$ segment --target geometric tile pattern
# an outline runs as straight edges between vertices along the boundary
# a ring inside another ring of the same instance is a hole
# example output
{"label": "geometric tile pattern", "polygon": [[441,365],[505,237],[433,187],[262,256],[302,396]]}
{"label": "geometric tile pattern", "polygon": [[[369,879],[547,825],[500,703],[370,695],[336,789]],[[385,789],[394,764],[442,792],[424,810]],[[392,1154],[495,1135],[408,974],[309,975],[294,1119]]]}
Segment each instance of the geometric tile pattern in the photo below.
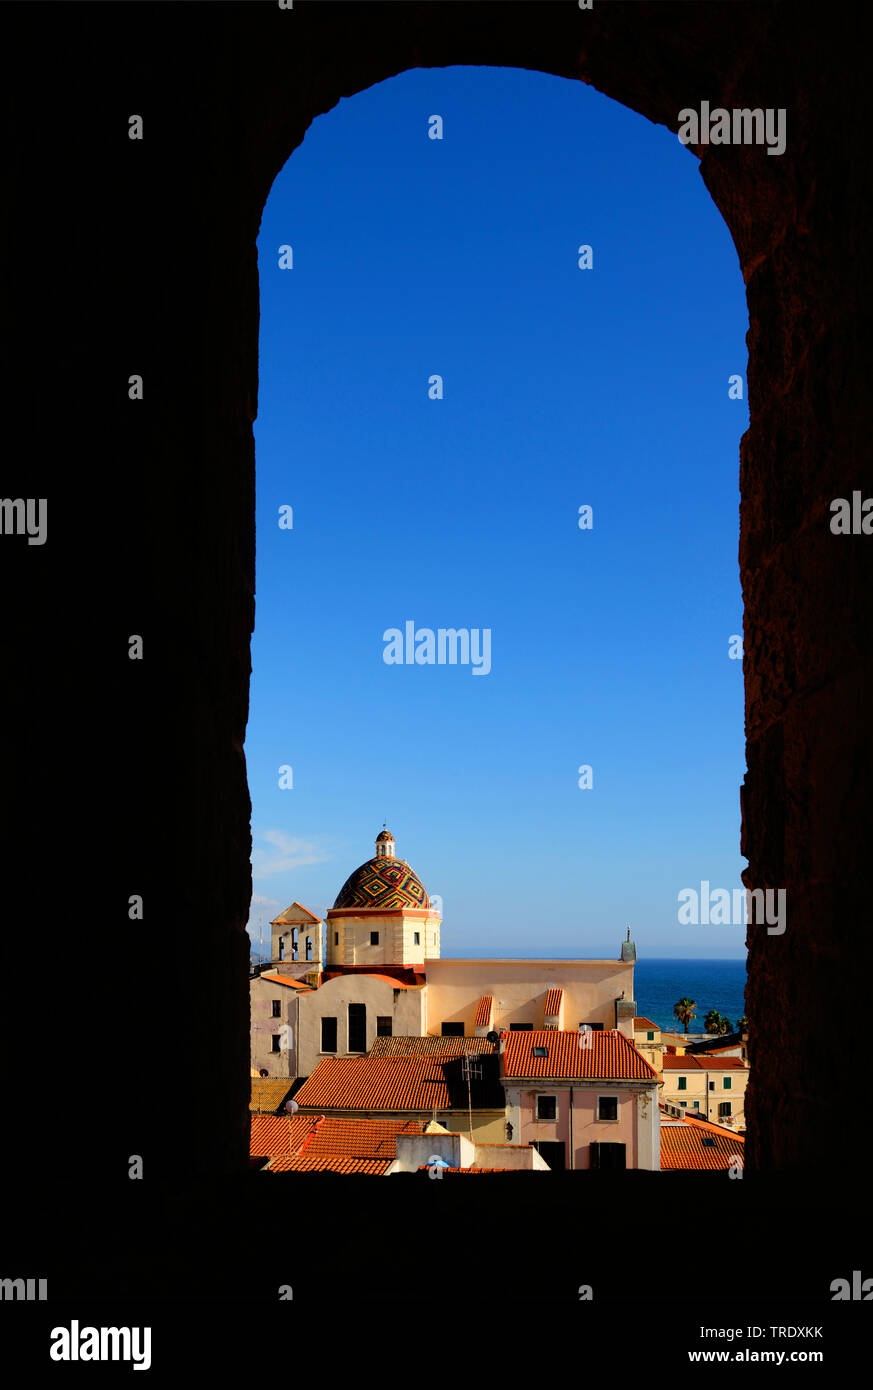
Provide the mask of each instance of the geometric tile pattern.
{"label": "geometric tile pattern", "polygon": [[429,909],[431,905],[426,890],[413,870],[402,860],[386,856],[370,859],[353,872],[342,887],[333,906],[337,908],[379,908],[385,910],[408,908]]}

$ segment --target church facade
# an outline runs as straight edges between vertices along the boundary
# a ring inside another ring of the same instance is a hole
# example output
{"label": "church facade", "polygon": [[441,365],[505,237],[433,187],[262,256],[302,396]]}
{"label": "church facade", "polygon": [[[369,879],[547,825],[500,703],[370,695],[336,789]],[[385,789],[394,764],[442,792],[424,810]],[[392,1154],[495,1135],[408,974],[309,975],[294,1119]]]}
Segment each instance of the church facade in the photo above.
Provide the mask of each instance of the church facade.
{"label": "church facade", "polygon": [[616,1031],[634,1043],[634,944],[624,941],[617,959],[607,960],[440,959],[441,918],[416,872],[398,856],[393,835],[384,828],[376,838],[375,853],[346,879],[324,921],[297,902],[272,921],[271,963],[252,982],[252,1069],[259,1075],[309,1077],[324,1058],[366,1056],[380,1037],[485,1037],[492,1034],[545,1030]]}

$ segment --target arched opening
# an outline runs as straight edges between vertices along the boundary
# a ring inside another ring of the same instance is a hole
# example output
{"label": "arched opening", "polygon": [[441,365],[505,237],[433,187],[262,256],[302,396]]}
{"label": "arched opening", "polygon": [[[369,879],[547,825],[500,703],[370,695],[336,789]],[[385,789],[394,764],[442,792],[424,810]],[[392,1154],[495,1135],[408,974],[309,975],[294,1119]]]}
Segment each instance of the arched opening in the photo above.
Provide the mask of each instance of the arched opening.
{"label": "arched opening", "polygon": [[[442,933],[442,955],[614,958],[630,919],[640,956],[736,954],[746,938],[741,924],[677,926],[677,894],[686,882],[739,885],[739,786],[743,775],[741,662],[729,658],[730,635],[742,629],[737,559],[739,437],[745,426],[745,300],[731,240],[689,154],[669,132],[578,83],[524,70],[479,68],[410,71],[357,95],[317,120],[272,187],[259,234],[261,301],[257,440],[258,568],[251,707],[246,746],[254,831],[304,841],[286,863],[273,856],[255,894],[278,893],[271,911],[298,897],[324,914],[346,873],[313,842],[315,829],[348,847],[367,801],[407,823],[402,852],[421,868],[422,844],[443,870],[452,919]],[[480,681],[438,663],[385,666],[383,633],[410,620],[494,632],[494,660]],[[698,1032],[711,1005],[692,972],[669,1003],[690,989],[699,1000]],[[733,1020],[744,1012],[742,970],[733,971]],[[580,760],[595,764],[597,790],[581,790]],[[654,1009],[639,970],[639,1013]],[[275,774],[294,760],[293,789]]]}
{"label": "arched opening", "polygon": [[[254,583],[254,420],[257,410],[257,229],[270,186],[315,117],[346,97],[407,69],[463,64],[527,68],[584,82],[672,131],[683,108],[703,102],[788,109],[787,151],[707,146],[700,174],[731,231],[747,286],[750,426],[742,445],[740,558],[745,617],[746,751],[742,841],[752,884],[788,888],[790,919],[785,935],[750,940],[748,1009],[758,1020],[749,1103],[749,1161],[761,1168],[840,1172],[864,1161],[851,1133],[858,1083],[846,1059],[863,1055],[863,1013],[851,990],[870,968],[865,879],[870,814],[869,645],[857,635],[871,619],[870,553],[861,537],[830,537],[829,499],[852,496],[867,443],[865,360],[858,350],[871,273],[861,240],[866,170],[853,159],[851,137],[864,94],[853,56],[864,51],[853,10],[834,6],[826,23],[780,4],[527,4],[306,5],[272,5],[200,7],[154,7],[131,45],[123,7],[103,6],[102,22],[126,61],[85,84],[67,56],[81,37],[62,7],[48,40],[35,16],[20,67],[8,76],[23,155],[9,171],[15,208],[46,204],[39,184],[67,111],[80,107],[91,162],[67,170],[64,201],[81,209],[71,231],[81,295],[43,273],[51,241],[22,216],[8,224],[15,278],[9,293],[23,348],[10,367],[20,422],[44,417],[43,381],[28,380],[42,328],[28,296],[41,286],[46,314],[66,287],[67,322],[90,330],[97,353],[90,361],[71,348],[64,409],[57,408],[58,458],[67,458],[69,424],[93,397],[95,361],[116,372],[121,351],[156,384],[145,417],[134,404],[115,434],[82,424],[108,480],[96,547],[86,565],[80,541],[67,539],[61,583],[23,586],[13,634],[26,693],[13,712],[23,757],[12,775],[17,823],[7,848],[24,884],[40,881],[45,866],[27,831],[44,814],[45,788],[33,775],[31,751],[58,717],[57,675],[42,636],[53,601],[96,614],[87,659],[114,692],[119,679],[102,634],[135,632],[147,614],[154,634],[141,681],[116,702],[123,725],[101,764],[105,806],[118,802],[118,752],[132,728],[147,730],[138,749],[144,789],[118,817],[113,902],[136,892],[158,906],[158,929],[126,925],[112,949],[137,997],[136,1026],[118,1049],[103,1046],[105,980],[85,952],[68,963],[78,1008],[79,1075],[99,1057],[109,1087],[125,1095],[136,1077],[139,1101],[121,1116],[124,1154],[150,1150],[155,1171],[178,1173],[178,1126],[158,1077],[197,1074],[199,1100],[185,1132],[191,1171],[244,1173],[247,1149],[249,1009],[244,928],[251,894],[249,805],[244,758]],[[79,789],[93,780],[99,731],[86,693],[63,729],[64,748],[82,750],[64,825],[80,819]],[[167,959],[202,960],[204,933],[210,943],[187,993],[184,1026],[166,1029]],[[147,138],[128,153],[117,114],[148,105]],[[81,883],[94,854],[87,845],[69,854],[70,883]],[[82,509],[67,538],[95,532],[94,517]],[[9,910],[24,922],[33,908],[23,887]],[[52,90],[43,111],[33,99],[35,75]],[[46,1072],[55,1055],[46,1047],[28,1073]],[[80,509],[86,494],[70,472],[69,491]],[[71,645],[69,670],[82,668],[83,647]],[[22,995],[21,1036],[32,1031]],[[66,1157],[86,1172],[89,1153]]]}

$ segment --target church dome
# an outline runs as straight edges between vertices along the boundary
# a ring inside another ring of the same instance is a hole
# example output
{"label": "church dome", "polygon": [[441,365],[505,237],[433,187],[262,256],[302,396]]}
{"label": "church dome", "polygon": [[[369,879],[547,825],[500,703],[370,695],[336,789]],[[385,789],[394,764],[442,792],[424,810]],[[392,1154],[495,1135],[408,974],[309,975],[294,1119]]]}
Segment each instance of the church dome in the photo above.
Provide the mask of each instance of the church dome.
{"label": "church dome", "polygon": [[365,908],[389,911],[407,908],[430,909],[431,905],[427,892],[418,877],[406,862],[395,857],[393,853],[393,837],[383,830],[377,840],[377,855],[358,867],[348,878],[336,898],[333,909]]}

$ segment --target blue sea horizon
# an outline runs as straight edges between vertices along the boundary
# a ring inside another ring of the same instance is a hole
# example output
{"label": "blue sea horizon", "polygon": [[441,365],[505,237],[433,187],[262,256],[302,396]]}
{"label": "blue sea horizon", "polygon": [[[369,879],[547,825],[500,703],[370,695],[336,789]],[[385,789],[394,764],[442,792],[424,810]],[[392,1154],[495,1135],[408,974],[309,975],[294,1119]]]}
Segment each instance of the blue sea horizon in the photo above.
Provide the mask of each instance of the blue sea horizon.
{"label": "blue sea horizon", "polygon": [[744,996],[746,977],[746,959],[646,958],[636,961],[634,977],[637,1015],[648,1017],[662,1030],[683,1032],[683,1027],[674,1016],[673,1006],[684,995],[696,1002],[696,1014],[689,1026],[689,1033],[704,1032],[703,1019],[712,1008],[728,1018],[733,1026],[746,1012]]}

